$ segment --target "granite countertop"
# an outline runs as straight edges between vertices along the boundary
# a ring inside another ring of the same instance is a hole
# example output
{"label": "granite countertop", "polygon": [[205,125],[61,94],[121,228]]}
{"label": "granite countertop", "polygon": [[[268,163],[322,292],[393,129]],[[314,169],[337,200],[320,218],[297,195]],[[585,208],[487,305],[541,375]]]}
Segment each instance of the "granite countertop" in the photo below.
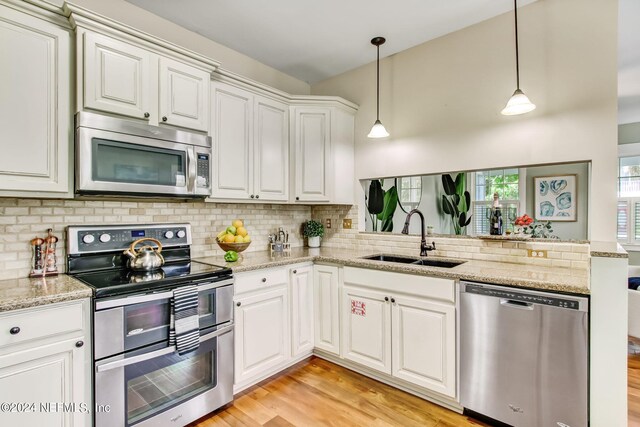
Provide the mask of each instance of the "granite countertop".
{"label": "granite countertop", "polygon": [[[590,294],[589,271],[576,269],[473,260],[467,260],[464,264],[451,268],[445,268],[403,264],[362,259],[363,256],[379,254],[379,251],[355,250],[324,248],[315,249],[305,248],[293,248],[290,256],[278,255],[272,257],[269,251],[243,253],[238,262],[225,263],[222,256],[200,258],[196,261],[230,267],[236,273],[303,262],[331,263],[340,265],[375,269],[394,272],[484,282],[510,286],[579,294]],[[428,257],[432,259],[445,259],[436,257]]]}
{"label": "granite countertop", "polygon": [[65,274],[43,278],[24,278],[4,280],[0,281],[0,312],[32,307],[66,301],[91,297],[92,293],[91,289],[72,277]]}
{"label": "granite countertop", "polygon": [[619,243],[615,242],[592,242],[590,246],[590,255],[593,257],[618,258],[628,258],[628,253]]}

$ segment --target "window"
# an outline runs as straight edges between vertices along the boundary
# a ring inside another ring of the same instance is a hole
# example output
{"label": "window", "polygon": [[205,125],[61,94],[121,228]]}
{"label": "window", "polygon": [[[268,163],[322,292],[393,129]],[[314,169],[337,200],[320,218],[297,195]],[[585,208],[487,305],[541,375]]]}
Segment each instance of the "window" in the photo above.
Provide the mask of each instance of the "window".
{"label": "window", "polygon": [[619,157],[618,197],[617,214],[617,238],[619,242],[627,244],[636,244],[640,245],[640,156],[636,156]]}
{"label": "window", "polygon": [[415,176],[413,177],[406,177],[398,178],[397,183],[398,198],[402,209],[407,213],[411,210],[417,208],[420,203],[422,194],[422,176]]}
{"label": "window", "polygon": [[526,199],[522,196],[525,179],[525,171],[517,168],[503,169],[480,171],[471,174],[472,179],[471,188],[473,216],[470,233],[474,235],[489,234],[489,216],[490,210],[493,204],[493,197],[494,193],[498,193],[500,204],[502,208],[503,217],[503,221],[505,229],[509,228],[517,216],[519,211],[520,201]]}

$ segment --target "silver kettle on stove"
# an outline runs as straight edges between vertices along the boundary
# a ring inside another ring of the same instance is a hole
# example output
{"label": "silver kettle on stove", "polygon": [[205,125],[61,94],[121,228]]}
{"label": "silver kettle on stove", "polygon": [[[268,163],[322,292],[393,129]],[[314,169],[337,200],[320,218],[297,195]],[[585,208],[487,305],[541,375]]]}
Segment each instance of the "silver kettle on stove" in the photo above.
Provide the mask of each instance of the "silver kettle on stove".
{"label": "silver kettle on stove", "polygon": [[[161,254],[162,248],[161,242],[153,238],[143,238],[135,241],[123,252],[128,258],[128,268],[134,271],[146,272],[156,270],[162,267],[165,261]],[[136,248],[136,246],[144,242],[151,242],[157,246],[146,245]]]}

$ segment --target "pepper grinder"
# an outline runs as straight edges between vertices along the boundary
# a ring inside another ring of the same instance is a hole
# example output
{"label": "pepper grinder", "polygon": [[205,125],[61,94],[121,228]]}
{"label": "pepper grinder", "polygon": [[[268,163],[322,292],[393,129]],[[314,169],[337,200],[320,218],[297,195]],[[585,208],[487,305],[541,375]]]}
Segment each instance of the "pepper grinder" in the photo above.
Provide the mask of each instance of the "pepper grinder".
{"label": "pepper grinder", "polygon": [[34,237],[30,242],[32,246],[32,254],[33,258],[32,270],[29,277],[41,277],[44,273],[44,267],[42,247],[44,242],[44,239],[38,237]]}
{"label": "pepper grinder", "polygon": [[47,236],[44,240],[46,245],[45,248],[45,254],[44,258],[45,264],[45,275],[58,275],[56,252],[55,254],[57,242],[59,241],[58,237],[54,236],[52,233],[52,229],[47,229]]}

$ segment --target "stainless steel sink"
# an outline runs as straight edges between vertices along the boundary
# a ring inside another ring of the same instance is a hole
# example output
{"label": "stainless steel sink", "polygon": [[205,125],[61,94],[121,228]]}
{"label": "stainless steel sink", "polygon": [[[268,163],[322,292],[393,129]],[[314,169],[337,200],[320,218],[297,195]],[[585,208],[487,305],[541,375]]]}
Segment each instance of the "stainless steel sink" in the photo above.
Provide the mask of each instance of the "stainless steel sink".
{"label": "stainless steel sink", "polygon": [[365,259],[383,262],[391,262],[415,265],[419,265],[436,267],[447,268],[452,268],[467,262],[465,261],[459,261],[435,259],[431,259],[423,258],[421,259],[392,255],[381,254],[381,255],[366,256],[362,258]]}

